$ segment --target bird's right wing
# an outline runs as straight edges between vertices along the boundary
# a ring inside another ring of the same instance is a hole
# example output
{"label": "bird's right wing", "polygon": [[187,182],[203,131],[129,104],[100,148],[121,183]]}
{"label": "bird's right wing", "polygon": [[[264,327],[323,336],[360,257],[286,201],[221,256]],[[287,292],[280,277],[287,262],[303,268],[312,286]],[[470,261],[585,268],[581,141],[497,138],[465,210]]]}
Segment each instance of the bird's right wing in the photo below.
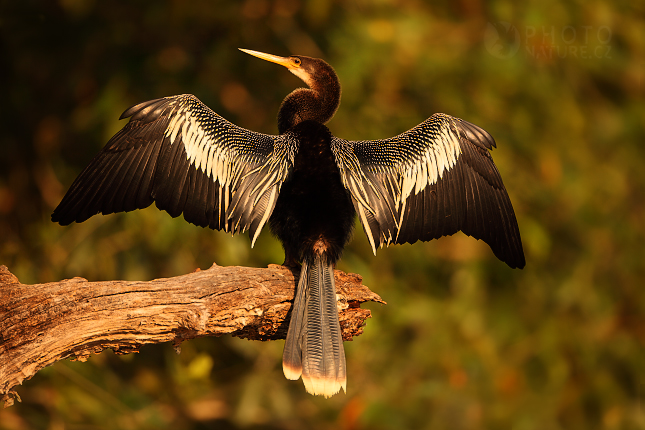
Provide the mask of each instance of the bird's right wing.
{"label": "bird's right wing", "polygon": [[514,211],[500,175],[489,152],[496,145],[490,134],[473,124],[445,114],[435,114],[427,120],[401,135],[388,139],[369,141],[350,141],[334,138],[332,146],[344,185],[348,189],[374,252],[376,247],[396,243],[413,243],[419,240],[426,241],[455,233],[460,230],[466,234],[485,241],[497,257],[512,267],[523,267],[525,263],[520,235]]}
{"label": "bird's right wing", "polygon": [[192,95],[181,95],[153,100],[136,105],[125,111],[121,118],[131,117],[130,121],[113,137],[74,182],[52,215],[52,221],[65,225],[75,222],[81,222],[98,213],[106,214],[144,208],[154,201],[159,209],[166,210],[173,218],[183,213],[185,220],[197,225],[235,233],[249,230],[253,244],[274,209],[282,184],[290,173],[298,144],[287,136],[275,136],[256,133],[234,125],[215,113]]}

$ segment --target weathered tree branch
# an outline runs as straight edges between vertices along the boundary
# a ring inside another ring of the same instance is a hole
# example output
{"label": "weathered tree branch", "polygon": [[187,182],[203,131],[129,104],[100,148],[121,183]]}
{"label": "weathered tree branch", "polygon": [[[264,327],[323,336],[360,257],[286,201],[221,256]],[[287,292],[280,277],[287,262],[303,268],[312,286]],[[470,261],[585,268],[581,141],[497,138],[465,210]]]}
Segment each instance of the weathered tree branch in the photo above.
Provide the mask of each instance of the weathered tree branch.
{"label": "weathered tree branch", "polygon": [[[175,346],[188,339],[226,334],[248,339],[267,340],[285,338],[288,325],[287,317],[294,294],[294,274],[287,268],[273,264],[266,268],[224,267],[214,265],[208,269],[177,277],[141,282],[114,281],[92,282],[79,278],[44,284],[24,285],[4,266],[0,266],[0,399],[8,406],[20,397],[12,388],[30,378],[44,367],[66,358],[84,361],[91,355],[109,347],[119,354],[137,352],[142,345],[172,341]],[[344,341],[361,334],[365,319],[371,316],[370,310],[360,308],[360,304],[367,301],[384,303],[380,297],[361,284],[362,278],[358,275],[335,271],[340,321]]]}

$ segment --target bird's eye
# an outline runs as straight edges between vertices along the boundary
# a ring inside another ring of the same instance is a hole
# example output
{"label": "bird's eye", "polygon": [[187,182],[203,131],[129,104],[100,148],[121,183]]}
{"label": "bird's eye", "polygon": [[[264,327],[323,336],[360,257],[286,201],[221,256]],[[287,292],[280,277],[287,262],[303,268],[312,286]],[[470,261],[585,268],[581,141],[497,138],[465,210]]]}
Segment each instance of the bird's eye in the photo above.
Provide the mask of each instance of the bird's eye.
{"label": "bird's eye", "polygon": [[300,66],[301,64],[301,59],[297,57],[293,57],[292,60],[293,64],[297,66]]}

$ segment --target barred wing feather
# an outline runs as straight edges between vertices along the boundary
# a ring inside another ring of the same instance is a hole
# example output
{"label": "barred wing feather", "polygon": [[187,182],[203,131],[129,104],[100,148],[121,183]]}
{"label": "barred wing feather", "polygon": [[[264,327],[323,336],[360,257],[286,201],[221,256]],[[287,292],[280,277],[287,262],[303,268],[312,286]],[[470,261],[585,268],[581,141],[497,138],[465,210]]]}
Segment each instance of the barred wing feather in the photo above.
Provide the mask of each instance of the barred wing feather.
{"label": "barred wing feather", "polygon": [[144,208],[154,201],[159,209],[166,210],[173,218],[182,214],[187,221],[200,226],[237,233],[249,230],[253,243],[273,210],[282,184],[290,172],[298,143],[287,135],[274,136],[257,133],[238,127],[219,116],[192,95],[181,95],[153,100],[133,106],[124,112],[120,119],[130,117],[130,121],[114,136],[75,181],[52,215],[52,220],[63,225],[83,221],[98,213],[106,214]]}
{"label": "barred wing feather", "polygon": [[485,241],[497,257],[512,267],[523,267],[525,263],[519,230],[512,205],[489,151],[496,146],[493,137],[482,129],[466,121],[443,114],[436,114],[407,132],[389,139],[369,141],[348,141],[335,138],[332,147],[345,186],[352,196],[356,210],[373,249],[394,243],[413,243],[419,240],[426,241],[462,231],[466,234]]}

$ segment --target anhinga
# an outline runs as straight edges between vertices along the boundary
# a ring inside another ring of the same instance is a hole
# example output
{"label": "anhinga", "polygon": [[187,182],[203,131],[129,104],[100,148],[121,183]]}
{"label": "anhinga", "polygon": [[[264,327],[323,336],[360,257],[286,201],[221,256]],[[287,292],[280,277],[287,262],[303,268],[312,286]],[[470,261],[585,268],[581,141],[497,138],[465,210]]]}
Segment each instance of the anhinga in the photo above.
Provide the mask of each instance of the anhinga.
{"label": "anhinga", "polygon": [[346,363],[338,319],[333,269],[351,235],[356,212],[374,252],[385,244],[426,241],[461,231],[487,243],[497,257],[513,268],[523,268],[525,262],[517,221],[503,182],[489,152],[496,144],[491,135],[477,126],[446,114],[435,114],[414,128],[393,138],[369,141],[349,141],[333,136],[324,124],[332,118],[340,103],[340,83],[332,67],[322,60],[304,56],[280,57],[243,49],[246,53],[282,65],[310,87],[297,89],[285,97],[278,114],[278,135],[266,135],[240,128],[215,113],[192,95],[171,96],[142,103],[128,109],[120,116],[131,120],[115,135],[74,182],[51,218],[62,225],[84,221],[94,215],[146,208],[153,202],[174,217],[183,214],[188,223],[234,233],[250,231],[252,247],[267,220],[274,235],[281,241],[285,251],[285,266],[302,266],[283,355],[283,370],[288,379],[302,378],[308,393],[330,396],[346,386]]}

